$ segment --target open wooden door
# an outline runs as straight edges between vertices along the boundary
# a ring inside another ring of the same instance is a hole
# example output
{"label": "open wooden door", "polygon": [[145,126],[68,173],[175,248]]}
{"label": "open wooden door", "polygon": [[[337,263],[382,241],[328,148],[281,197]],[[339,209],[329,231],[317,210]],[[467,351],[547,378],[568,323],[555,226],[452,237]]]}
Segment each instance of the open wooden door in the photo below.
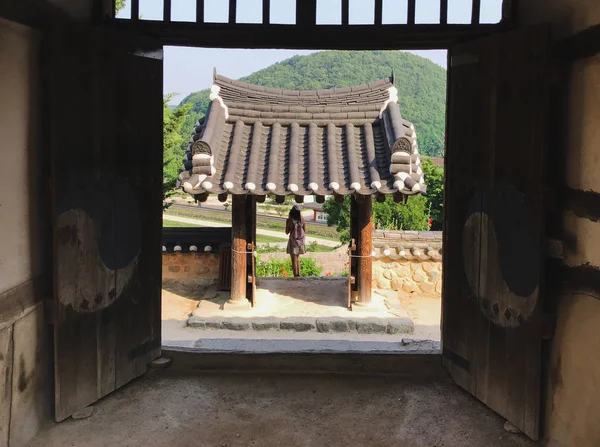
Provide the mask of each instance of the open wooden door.
{"label": "open wooden door", "polygon": [[80,29],[76,30],[65,27],[52,33],[46,43],[46,98],[50,109],[48,147],[52,152],[51,175],[53,198],[54,238],[54,302],[55,420],[61,421],[145,372],[149,363],[160,354],[161,240],[162,212],[162,47],[154,45],[141,45],[124,35],[100,30]]}
{"label": "open wooden door", "polygon": [[536,27],[465,43],[452,48],[449,55],[449,94],[447,135],[444,239],[443,342],[444,363],[457,383],[534,439],[539,437],[541,374],[541,322],[542,246],[544,227],[543,184],[548,86],[547,80],[549,33],[547,27]]}

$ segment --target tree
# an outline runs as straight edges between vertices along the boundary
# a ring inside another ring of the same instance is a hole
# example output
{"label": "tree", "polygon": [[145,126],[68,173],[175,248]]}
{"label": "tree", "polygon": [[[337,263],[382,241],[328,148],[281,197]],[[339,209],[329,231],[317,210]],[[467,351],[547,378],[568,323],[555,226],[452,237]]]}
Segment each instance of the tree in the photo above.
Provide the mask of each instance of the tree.
{"label": "tree", "polygon": [[442,230],[443,226],[443,196],[444,170],[442,166],[436,165],[428,158],[424,157],[422,161],[422,168],[427,186],[427,195],[426,197],[429,204],[432,221],[432,230]]}
{"label": "tree", "polygon": [[336,202],[332,197],[328,198],[323,205],[323,210],[327,215],[327,226],[335,226],[340,236],[340,241],[346,244],[349,240],[350,210],[350,197],[345,195],[343,203]]}
{"label": "tree", "polygon": [[116,0],[115,5],[115,15],[117,15],[125,6],[125,0]]}
{"label": "tree", "polygon": [[[373,223],[379,229],[424,231],[428,229],[429,211],[429,203],[426,197],[421,195],[417,195],[409,197],[406,203],[395,203],[392,196],[387,196],[384,202],[373,202]],[[335,226],[340,235],[340,240],[345,243],[349,241],[350,209],[350,197],[346,196],[341,204],[330,198],[324,203],[324,212],[328,214],[327,223],[330,226]]]}
{"label": "tree", "polygon": [[185,121],[186,116],[191,106],[187,105],[173,110],[168,107],[168,103],[177,95],[172,93],[164,96],[163,101],[163,196],[165,198],[171,195],[179,174],[179,169],[182,164],[185,152],[182,148],[183,139],[182,134],[182,127]]}

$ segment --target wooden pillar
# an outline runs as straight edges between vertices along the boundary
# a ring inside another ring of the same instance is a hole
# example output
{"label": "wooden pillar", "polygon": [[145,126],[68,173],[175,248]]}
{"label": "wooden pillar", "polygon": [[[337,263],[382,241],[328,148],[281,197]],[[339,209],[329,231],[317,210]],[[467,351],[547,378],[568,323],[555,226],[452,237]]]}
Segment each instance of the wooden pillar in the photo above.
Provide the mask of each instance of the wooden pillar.
{"label": "wooden pillar", "polygon": [[372,220],[372,200],[371,196],[356,196],[357,212],[357,223],[359,236],[357,246],[357,252],[359,265],[357,278],[358,292],[358,300],[356,304],[359,307],[369,307],[371,303],[372,273],[372,233],[373,229]]}
{"label": "wooden pillar", "polygon": [[246,195],[233,195],[232,196],[232,233],[231,260],[232,264],[231,269],[231,295],[230,299],[226,304],[230,306],[248,306],[248,302],[246,296],[247,274],[247,256],[246,211]]}
{"label": "wooden pillar", "polygon": [[246,297],[249,303],[253,306],[255,305],[255,264],[254,251],[256,248],[256,196],[252,195],[246,195],[245,208],[246,229],[247,251],[247,276]]}

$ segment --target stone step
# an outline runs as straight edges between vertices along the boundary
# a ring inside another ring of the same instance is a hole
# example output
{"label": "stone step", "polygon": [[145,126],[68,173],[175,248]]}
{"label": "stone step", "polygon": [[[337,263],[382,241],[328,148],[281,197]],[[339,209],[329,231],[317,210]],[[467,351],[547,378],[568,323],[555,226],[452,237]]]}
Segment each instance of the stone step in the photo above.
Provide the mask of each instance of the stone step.
{"label": "stone step", "polygon": [[215,316],[209,317],[191,316],[187,324],[190,328],[218,330],[249,331],[263,332],[268,331],[314,332],[327,333],[339,333],[352,332],[360,334],[411,334],[414,330],[414,322],[408,317],[387,318],[375,317],[284,317],[221,317]]}

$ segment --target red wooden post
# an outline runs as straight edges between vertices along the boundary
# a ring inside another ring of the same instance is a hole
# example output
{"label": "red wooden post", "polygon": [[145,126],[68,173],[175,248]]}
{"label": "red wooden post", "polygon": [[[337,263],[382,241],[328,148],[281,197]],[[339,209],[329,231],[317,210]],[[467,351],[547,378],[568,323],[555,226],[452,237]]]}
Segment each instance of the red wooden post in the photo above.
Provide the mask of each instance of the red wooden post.
{"label": "red wooden post", "polygon": [[245,307],[250,305],[246,297],[247,273],[247,258],[246,254],[247,250],[246,217],[246,195],[232,195],[232,233],[231,260],[232,264],[231,275],[231,297],[226,306]]}
{"label": "red wooden post", "polygon": [[372,274],[372,260],[371,256],[372,252],[372,196],[357,196],[356,201],[358,214],[357,218],[359,237],[359,243],[357,252],[359,265],[357,277],[358,295],[358,300],[352,307],[365,308],[370,306],[371,302]]}

